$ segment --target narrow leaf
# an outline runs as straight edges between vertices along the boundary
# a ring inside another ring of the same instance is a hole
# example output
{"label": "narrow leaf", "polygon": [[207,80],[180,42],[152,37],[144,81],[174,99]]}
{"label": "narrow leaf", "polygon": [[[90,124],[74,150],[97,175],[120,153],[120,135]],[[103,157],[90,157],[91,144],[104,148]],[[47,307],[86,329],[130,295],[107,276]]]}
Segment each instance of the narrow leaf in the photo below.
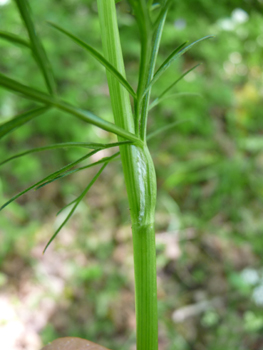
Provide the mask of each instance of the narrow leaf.
{"label": "narrow leaf", "polygon": [[77,199],[75,204],[66,218],[56,231],[48,242],[43,252],[44,254],[48,247],[55,238],[60,231],[63,227],[68,221],[74,213],[77,207],[81,201],[98,178],[108,163],[105,163],[91,181],[81,194]]}
{"label": "narrow leaf", "polygon": [[18,82],[0,73],[0,85],[11,91],[24,95],[26,98],[39,102],[52,105],[55,103],[55,99],[47,94],[36,89],[29,87]]}
{"label": "narrow leaf", "polygon": [[23,46],[27,48],[31,48],[29,43],[24,39],[19,36],[12,33],[7,32],[3,31],[0,31],[0,38],[1,38],[10,42],[17,45]]}
{"label": "narrow leaf", "polygon": [[48,181],[45,182],[41,184],[36,187],[35,186],[35,190],[38,190],[53,182],[66,176],[72,173],[72,170],[68,172],[66,172],[65,176],[64,174],[57,176],[53,178]]}
{"label": "narrow leaf", "polygon": [[69,113],[74,115],[79,118],[83,120],[99,127],[104,130],[111,132],[126,139],[139,144],[142,144],[142,142],[136,135],[131,133],[112,123],[106,121],[101,118],[96,116],[90,112],[89,111],[85,111],[75,107],[62,103],[61,104],[60,102],[56,104],[57,107]]}
{"label": "narrow leaf", "polygon": [[173,51],[170,55],[163,63],[156,72],[153,78],[145,90],[144,94],[147,93],[147,92],[149,89],[161,76],[170,66],[174,61],[180,57],[186,52],[190,49],[196,44],[204,40],[209,39],[215,37],[213,36],[206,36],[196,41],[185,47],[186,42],[181,45]]}
{"label": "narrow leaf", "polygon": [[158,3],[156,3],[152,5],[150,9],[151,11],[155,11],[154,10],[159,8],[161,5]]}
{"label": "narrow leaf", "polygon": [[[159,49],[163,30],[166,19],[167,14],[167,10],[165,13],[164,11],[162,18],[160,19],[159,24],[155,33],[153,37],[153,44],[149,67],[148,71],[148,75],[146,85],[147,86],[152,79],[154,75],[154,72]],[[149,109],[149,105],[151,92],[151,88],[149,88],[142,101],[141,115],[140,126],[140,133],[141,139],[145,140],[146,138],[147,126],[147,121]]]}
{"label": "narrow leaf", "polygon": [[137,1],[139,0],[129,0],[130,4],[132,8],[136,18],[139,26],[140,34],[142,34],[141,30],[142,31],[144,31],[144,35],[151,27],[151,22],[149,14],[149,12],[147,4],[145,0]]}
{"label": "narrow leaf", "polygon": [[30,39],[32,52],[35,59],[42,73],[46,83],[48,90],[51,95],[54,95],[56,90],[56,85],[51,66],[43,46],[37,35],[32,19],[30,8],[27,0],[15,0],[16,4],[18,8],[23,21],[24,21],[28,34]]}
{"label": "narrow leaf", "polygon": [[12,202],[23,195],[24,194],[28,192],[32,189],[36,187],[44,182],[54,178],[55,177],[59,176],[59,175],[73,167],[82,161],[90,157],[94,154],[100,150],[96,150],[89,153],[73,162],[65,166],[59,170],[47,176],[46,177],[27,188],[16,195],[14,196],[4,204],[0,207],[0,211],[3,209]]}
{"label": "narrow leaf", "polygon": [[[184,43],[177,47],[164,62],[154,75],[152,79],[149,83],[145,90],[143,95],[145,95],[149,90],[152,86],[157,80],[161,74],[162,70],[159,74],[158,72],[160,71],[162,67],[165,67],[165,64],[168,64],[170,59],[176,54],[185,46],[187,42],[184,42]],[[158,75],[156,74],[158,73]]]}
{"label": "narrow leaf", "polygon": [[77,198],[73,200],[58,211],[56,215],[57,216],[63,211],[67,208],[75,203],[75,202],[79,199]]}
{"label": "narrow leaf", "polygon": [[175,127],[180,124],[190,121],[192,120],[190,119],[185,119],[187,120],[177,121],[172,123],[164,126],[165,127],[160,128],[153,132],[148,135],[147,136],[147,141],[162,133],[163,133],[168,130],[169,130],[174,127]]}
{"label": "narrow leaf", "polygon": [[169,91],[180,81],[187,75],[201,64],[198,64],[188,70],[184,73],[178,78],[167,88],[160,94],[159,99],[160,99]]}
{"label": "narrow leaf", "polygon": [[58,30],[69,37],[83,48],[87,50],[92,56],[110,72],[125,88],[134,98],[136,98],[136,94],[128,82],[116,69],[111,63],[107,60],[96,50],[85,42],[58,25],[50,22],[48,22],[51,26]]}
{"label": "narrow leaf", "polygon": [[114,124],[104,120],[101,118],[96,116],[92,113],[70,105],[38,90],[24,85],[0,73],[0,85],[14,92],[23,94],[27,98],[32,99],[35,101],[40,102],[51,105],[70,114],[71,114],[84,121],[97,126],[106,131],[111,132],[126,139],[141,145],[143,144],[142,142],[136,135],[129,132]]}
{"label": "narrow leaf", "polygon": [[61,175],[54,177],[45,182],[41,183],[40,185],[35,188],[37,190],[51,183],[52,182],[57,180],[63,177],[65,177],[78,172],[95,166],[99,164],[107,162],[108,163],[114,159],[118,156],[119,156],[120,152],[116,152],[113,156],[107,157],[105,157],[96,162],[89,164],[85,166],[81,167],[65,172]]}
{"label": "narrow leaf", "polygon": [[[166,13],[167,13],[171,5],[174,0],[169,0],[167,1],[166,1],[161,10],[154,24],[153,25],[154,30],[158,27],[160,22],[165,14]],[[161,5],[157,3],[152,5],[152,10],[154,10],[154,9],[159,7]]]}
{"label": "narrow leaf", "polygon": [[[14,155],[8,158],[1,162],[0,161],[0,166],[14,159],[33,153],[54,149],[77,147],[95,149],[99,150],[123,145],[131,144],[131,142],[129,141],[125,141],[123,142],[119,142],[107,144],[94,143],[76,142],[72,142],[60,143],[47,146],[34,148]],[[1,131],[1,125],[0,127],[0,133]]]}
{"label": "narrow leaf", "polygon": [[21,114],[6,122],[0,125],[0,139],[4,136],[10,132],[23,125],[34,118],[46,112],[49,108],[47,107],[43,107],[39,108],[33,109]]}
{"label": "narrow leaf", "polygon": [[190,92],[178,92],[180,93],[175,93],[167,95],[168,96],[163,96],[162,98],[158,98],[156,99],[150,104],[149,109],[150,110],[163,101],[167,99],[173,98],[188,97],[202,97],[202,95],[198,93]]}

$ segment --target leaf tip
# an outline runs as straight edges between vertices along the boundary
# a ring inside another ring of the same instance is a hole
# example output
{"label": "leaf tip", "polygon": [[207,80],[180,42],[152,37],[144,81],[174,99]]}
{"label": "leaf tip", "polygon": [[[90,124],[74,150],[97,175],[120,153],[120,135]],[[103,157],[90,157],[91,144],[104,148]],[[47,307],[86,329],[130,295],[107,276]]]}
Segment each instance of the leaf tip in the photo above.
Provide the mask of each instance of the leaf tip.
{"label": "leaf tip", "polygon": [[54,237],[52,237],[48,242],[45,247],[42,253],[44,255],[47,250],[47,249],[53,240],[52,238]]}
{"label": "leaf tip", "polygon": [[11,203],[11,200],[10,200],[5,203],[0,207],[0,211],[2,211],[7,205]]}
{"label": "leaf tip", "polygon": [[51,22],[53,21],[47,20],[46,19],[46,23],[51,26],[55,27],[55,23]]}

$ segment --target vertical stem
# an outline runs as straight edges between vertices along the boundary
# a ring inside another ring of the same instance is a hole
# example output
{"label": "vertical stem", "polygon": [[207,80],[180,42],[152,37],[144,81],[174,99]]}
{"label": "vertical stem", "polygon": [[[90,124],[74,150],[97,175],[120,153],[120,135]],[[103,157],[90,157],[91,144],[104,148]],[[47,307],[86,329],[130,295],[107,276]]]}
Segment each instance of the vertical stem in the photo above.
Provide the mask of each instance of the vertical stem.
{"label": "vertical stem", "polygon": [[[121,156],[131,215],[133,239],[134,254],[135,289],[137,348],[137,350],[158,350],[158,344],[157,290],[156,283],[156,262],[154,220],[154,216],[156,200],[156,178],[153,163],[146,144],[142,146],[126,145],[120,147]],[[115,0],[97,0],[101,28],[101,32],[104,55],[117,70],[125,77],[125,72],[116,15]],[[129,94],[113,76],[107,73],[108,82],[115,123],[127,131],[134,133],[135,129]]]}
{"label": "vertical stem", "polygon": [[148,8],[146,1],[144,0],[139,1],[135,0],[130,0],[130,2],[134,11],[137,22],[139,28],[141,45],[140,64],[138,84],[137,91],[137,100],[135,104],[135,129],[136,135],[140,135],[141,108],[142,110],[143,99],[142,97],[148,81],[148,77],[150,68],[150,61],[152,49],[152,26]]}
{"label": "vertical stem", "polygon": [[142,227],[133,227],[134,264],[136,303],[137,350],[154,350],[158,349],[158,325],[157,302],[156,273],[155,241],[155,235],[154,226],[150,224]]}
{"label": "vertical stem", "polygon": [[[158,53],[162,34],[164,25],[166,18],[168,8],[164,13],[159,22],[158,25],[156,32],[154,33],[153,40],[153,45],[151,54],[150,61],[147,78],[147,82],[145,88],[150,82],[154,75],[154,72]],[[149,109],[149,105],[151,92],[151,88],[150,88],[144,97],[142,103],[141,119],[140,134],[141,139],[144,141],[146,140],[147,125],[147,121]]]}

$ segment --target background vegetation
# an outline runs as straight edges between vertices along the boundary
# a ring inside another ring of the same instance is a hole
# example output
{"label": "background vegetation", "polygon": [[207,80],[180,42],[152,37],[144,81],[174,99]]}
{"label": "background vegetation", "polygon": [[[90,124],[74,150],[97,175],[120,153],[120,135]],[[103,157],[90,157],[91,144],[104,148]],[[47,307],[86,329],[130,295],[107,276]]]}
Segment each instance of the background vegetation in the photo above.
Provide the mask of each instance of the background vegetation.
{"label": "background vegetation", "polygon": [[[158,201],[156,214],[160,350],[257,350],[263,348],[263,270],[262,266],[263,124],[263,86],[262,82],[263,32],[262,1],[222,1],[212,4],[210,0],[182,1],[174,0],[164,32],[160,54],[160,63],[177,46],[186,40],[193,41],[205,35],[214,34],[216,38],[197,45],[175,64],[156,85],[153,90],[155,97],[181,73],[198,63],[203,63],[176,86],[174,96],[163,101],[151,111],[149,126],[150,132],[178,120],[178,126],[148,142],[156,167],[158,186]],[[135,345],[135,322],[133,292],[132,247],[128,205],[119,161],[108,166],[74,216],[43,256],[42,251],[49,238],[62,221],[66,211],[56,217],[55,213],[79,194],[84,185],[94,174],[92,169],[55,182],[39,190],[25,195],[5,209],[0,216],[0,310],[0,335],[6,350],[39,349],[42,344],[59,336],[71,335],[88,338],[112,349],[131,350]],[[59,24],[99,49],[101,45],[96,3],[92,0],[31,1],[38,31],[50,56],[58,83],[59,94],[65,99],[90,110],[108,120],[112,119],[105,72],[97,62],[79,47],[46,24],[46,19]],[[50,111],[4,138],[1,143],[0,159],[29,148],[67,141],[114,142],[113,136],[94,127],[85,125],[60,112]],[[81,150],[69,149],[42,153],[18,159],[2,167],[0,180],[1,204],[20,190],[83,154]],[[41,90],[44,86],[36,65],[26,50],[1,40],[0,71]],[[135,87],[139,53],[138,33],[134,18],[130,15],[127,3],[123,0],[118,4],[119,22],[129,82]],[[0,89],[0,123],[32,106],[30,102]],[[26,36],[13,2],[2,1],[0,16],[0,29]],[[98,155],[110,154],[111,150],[105,150]]]}

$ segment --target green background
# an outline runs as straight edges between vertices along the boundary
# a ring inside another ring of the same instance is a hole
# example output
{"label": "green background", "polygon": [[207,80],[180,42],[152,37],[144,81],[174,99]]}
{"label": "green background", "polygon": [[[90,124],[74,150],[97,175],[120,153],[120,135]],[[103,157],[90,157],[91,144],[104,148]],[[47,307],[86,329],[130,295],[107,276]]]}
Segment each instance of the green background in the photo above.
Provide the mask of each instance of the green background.
{"label": "green background", "polygon": [[[215,35],[214,39],[200,43],[172,65],[153,88],[153,99],[185,71],[198,63],[202,64],[174,87],[173,93],[190,92],[199,96],[176,95],[163,101],[150,112],[148,127],[150,132],[176,121],[183,122],[148,142],[156,167],[158,190],[156,217],[160,350],[257,350],[263,348],[263,270],[262,266],[263,228],[262,200],[263,190],[263,71],[262,67],[263,47],[263,32],[262,1],[222,1],[215,3],[210,0],[175,1],[167,18],[158,61],[158,65],[179,45],[186,40],[193,41],[207,35]],[[37,349],[54,338],[67,335],[84,337],[112,349],[135,350],[135,317],[134,312],[132,247],[129,213],[120,160],[109,165],[81,204],[73,217],[43,256],[42,249],[68,212],[56,217],[55,213],[78,195],[96,172],[94,168],[53,183],[37,191],[31,191],[9,206],[0,213],[0,300],[13,310],[14,316],[4,312],[0,316],[0,328],[13,327],[16,321],[24,328],[16,349]],[[67,29],[101,51],[100,31],[95,1],[57,0],[30,1],[38,33],[42,39],[55,73],[59,94],[63,99],[88,110],[109,121],[113,120],[104,69],[86,52],[46,23],[48,19]],[[59,111],[53,110],[27,124],[1,140],[0,160],[19,151],[60,142],[115,142],[115,136],[83,123]],[[18,159],[1,167],[0,190],[2,204],[19,191],[84,154],[80,149],[69,149],[44,152]],[[44,83],[36,65],[27,50],[0,40],[0,71],[26,84],[45,91]],[[139,55],[139,33],[127,3],[123,0],[117,5],[120,31],[129,83],[136,89]],[[0,88],[0,123],[36,105]],[[13,2],[0,6],[0,29],[27,36]],[[111,150],[99,152],[98,157],[111,154]]]}

